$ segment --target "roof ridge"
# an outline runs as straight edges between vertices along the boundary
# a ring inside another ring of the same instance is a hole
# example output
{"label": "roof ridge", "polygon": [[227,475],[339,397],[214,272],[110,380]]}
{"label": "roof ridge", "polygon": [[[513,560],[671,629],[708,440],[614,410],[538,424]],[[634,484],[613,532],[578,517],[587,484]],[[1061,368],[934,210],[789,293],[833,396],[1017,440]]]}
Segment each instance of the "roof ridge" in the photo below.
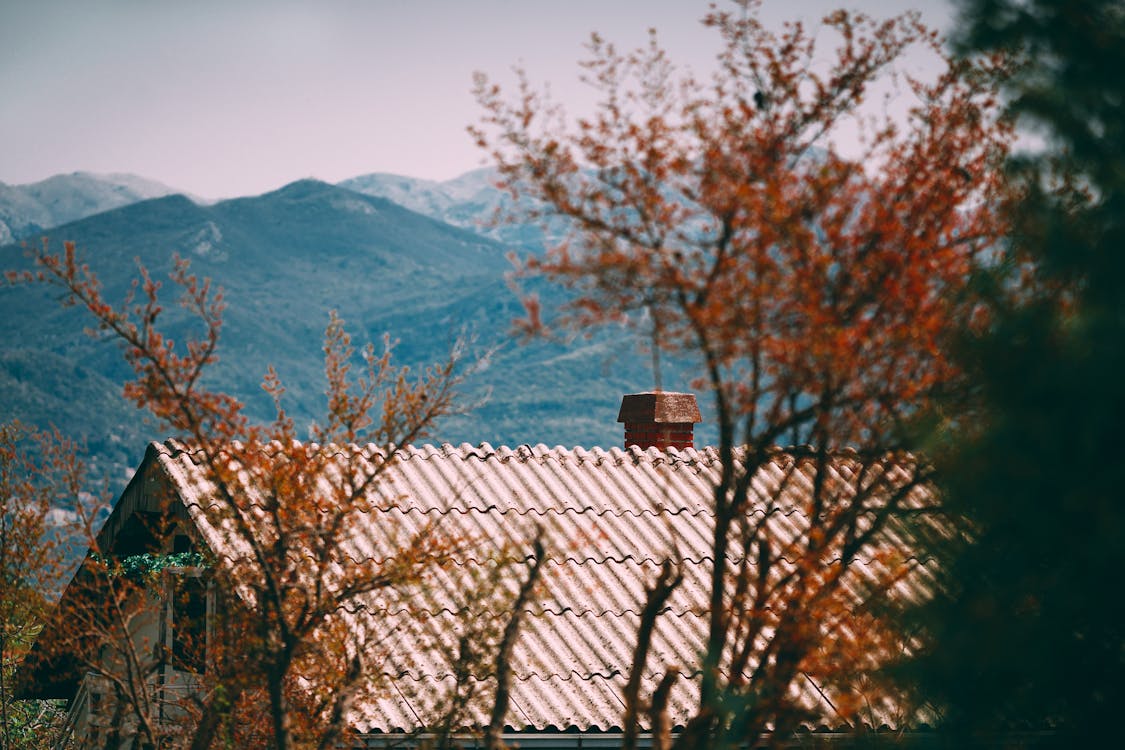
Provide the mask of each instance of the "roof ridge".
{"label": "roof ridge", "polygon": [[[715,446],[683,448],[669,447],[663,450],[653,447],[646,449],[633,445],[627,447],[575,446],[568,448],[559,444],[551,446],[541,442],[534,444],[526,443],[511,447],[503,444],[496,446],[485,440],[474,445],[467,442],[456,443],[444,442],[384,446],[374,442],[329,444],[338,449],[347,445],[351,450],[365,455],[395,453],[407,459],[416,457],[431,458],[436,456],[487,459],[495,457],[504,462],[514,457],[523,461],[531,458],[574,457],[581,461],[602,461],[611,459],[620,464],[627,458],[637,462],[645,460],[657,463],[669,460],[674,463],[711,463],[719,461],[719,449]],[[765,452],[766,458],[807,459],[814,457],[818,452],[812,445],[774,446]],[[166,454],[191,453],[195,450],[189,443],[178,438],[173,437],[151,442],[150,446]],[[853,447],[845,446],[830,449],[827,454],[834,459],[862,460],[864,455]],[[899,464],[912,458],[911,454],[901,451],[884,451],[885,458]],[[740,455],[747,451],[745,445],[733,449]],[[293,441],[298,445],[313,441]]]}

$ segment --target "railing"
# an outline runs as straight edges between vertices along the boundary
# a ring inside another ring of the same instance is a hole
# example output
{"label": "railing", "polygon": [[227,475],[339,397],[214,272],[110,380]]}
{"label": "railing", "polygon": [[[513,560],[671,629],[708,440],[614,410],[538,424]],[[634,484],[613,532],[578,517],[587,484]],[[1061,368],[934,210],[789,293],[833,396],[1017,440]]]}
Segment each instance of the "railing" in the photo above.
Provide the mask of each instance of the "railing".
{"label": "railing", "polygon": [[[59,750],[69,747],[85,747],[102,744],[98,735],[109,728],[110,718],[114,713],[114,696],[110,680],[93,672],[89,672],[82,678],[77,691],[70,704],[63,731],[55,748]],[[155,703],[156,716],[152,718],[156,724],[164,722],[175,723],[183,709],[178,706],[198,688],[197,677],[188,673],[162,669],[151,675],[147,682]],[[121,727],[123,738],[132,734],[129,726]]]}
{"label": "railing", "polygon": [[71,701],[64,728],[56,747],[60,749],[69,746],[86,747],[91,728],[95,728],[108,690],[109,681],[95,673],[87,673],[81,681],[75,696]]}

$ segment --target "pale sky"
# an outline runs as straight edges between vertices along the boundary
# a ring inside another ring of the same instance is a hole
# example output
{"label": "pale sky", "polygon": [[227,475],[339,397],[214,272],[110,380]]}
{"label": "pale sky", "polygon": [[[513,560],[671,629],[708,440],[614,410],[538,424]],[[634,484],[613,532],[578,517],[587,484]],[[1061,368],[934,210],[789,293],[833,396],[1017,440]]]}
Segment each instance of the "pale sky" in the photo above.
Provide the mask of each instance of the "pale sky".
{"label": "pale sky", "polygon": [[[155,0],[0,0],[0,181],[17,185],[72,171],[132,172],[211,199],[260,193],[307,176],[334,182],[371,171],[445,180],[485,163],[464,130],[480,116],[470,92],[472,72],[480,69],[504,83],[513,64],[523,65],[534,82],[549,82],[555,98],[578,108],[587,100],[575,65],[592,30],[628,49],[643,42],[648,27],[655,27],[672,60],[705,75],[718,47],[717,35],[698,24],[709,0]],[[798,16],[809,22],[842,5],[881,16],[914,7],[932,27],[948,29],[953,12],[947,0],[765,0],[763,14],[770,24]]]}

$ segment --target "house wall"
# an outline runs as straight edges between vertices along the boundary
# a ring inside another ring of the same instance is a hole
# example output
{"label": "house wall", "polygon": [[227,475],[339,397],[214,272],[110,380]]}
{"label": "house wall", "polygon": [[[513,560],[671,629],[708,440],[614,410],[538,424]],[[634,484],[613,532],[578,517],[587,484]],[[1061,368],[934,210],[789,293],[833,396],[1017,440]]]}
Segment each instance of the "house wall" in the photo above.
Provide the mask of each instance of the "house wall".
{"label": "house wall", "polygon": [[[143,604],[134,603],[131,608],[135,613],[130,622],[129,655],[124,648],[113,651],[103,649],[102,659],[95,669],[84,676],[70,705],[68,725],[73,747],[101,747],[115,722],[122,721],[123,734],[128,735],[135,731],[137,721],[126,715],[123,721],[114,715],[117,707],[113,683],[105,675],[122,676],[131,673],[126,663],[127,656],[134,658],[144,671],[144,689],[149,698],[148,711],[155,724],[175,724],[185,716],[185,704],[199,690],[200,683],[197,675],[174,668],[170,659],[175,627],[175,612],[168,597],[152,591]],[[173,569],[165,578],[177,575],[199,575],[195,569]],[[130,750],[134,743],[127,737],[120,746],[121,750]],[[171,590],[169,586],[163,586],[163,591]]]}
{"label": "house wall", "polygon": [[[174,722],[183,716],[182,702],[198,689],[198,676],[175,668],[171,662],[175,633],[175,610],[168,595],[174,576],[201,576],[198,568],[171,568],[162,572],[144,594],[145,599],[126,602],[120,610],[128,614],[128,638],[127,643],[115,648],[103,646],[94,663],[85,665],[88,669],[72,678],[70,690],[63,697],[71,698],[68,725],[73,747],[100,747],[115,720],[116,692],[111,681],[102,675],[144,680],[144,691],[149,697],[148,711],[156,723]],[[99,548],[119,558],[146,552],[163,553],[172,552],[176,533],[185,529],[183,508],[174,502],[170,481],[150,449],[140,467],[119,499],[97,538]],[[73,585],[63,596],[89,596],[89,588]],[[136,721],[126,719],[122,728],[127,736],[135,729]],[[66,632],[66,623],[53,623],[57,631]],[[121,747],[128,750],[133,742],[126,739]],[[39,668],[49,670],[50,665],[45,663]]]}

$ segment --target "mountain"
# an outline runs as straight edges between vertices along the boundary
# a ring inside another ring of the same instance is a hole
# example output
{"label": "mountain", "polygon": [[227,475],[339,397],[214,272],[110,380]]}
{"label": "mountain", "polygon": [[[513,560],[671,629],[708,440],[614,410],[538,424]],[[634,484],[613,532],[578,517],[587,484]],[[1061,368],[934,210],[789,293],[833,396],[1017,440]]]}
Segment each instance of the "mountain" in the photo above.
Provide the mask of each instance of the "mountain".
{"label": "mountain", "polygon": [[508,193],[496,187],[499,172],[494,168],[481,168],[442,182],[385,173],[371,173],[339,182],[338,186],[368,195],[385,198],[412,210],[455,226],[466,228],[512,246],[529,249],[540,249],[546,240],[557,240],[565,234],[565,225],[558,221],[550,222],[546,234],[541,227],[527,223],[495,223],[494,217],[513,211],[517,214],[528,205],[512,198]]}
{"label": "mountain", "polygon": [[365,194],[385,198],[418,213],[436,218],[440,218],[446,214],[455,201],[441,182],[387,173],[371,173],[336,183],[341,187]]}
{"label": "mountain", "polygon": [[[495,187],[497,172],[492,168],[480,168],[443,182],[385,173],[366,174],[337,183],[340,187],[367,195],[385,198],[415,212],[492,238],[515,247],[540,248],[544,241],[544,233],[539,227],[524,223],[494,225],[492,219],[499,209],[509,210],[518,206],[509,195]],[[39,237],[47,229],[133,203],[183,192],[156,181],[130,174],[102,174],[75,172],[24,185],[8,185],[0,182],[0,245]],[[562,226],[552,227],[550,237],[556,238],[562,235]],[[205,202],[193,197],[195,203]]]}
{"label": "mountain", "polygon": [[[178,195],[144,201],[69,223],[46,232],[56,248],[64,240],[76,240],[82,258],[98,271],[109,300],[122,298],[136,274],[135,257],[160,278],[169,270],[173,253],[190,259],[193,271],[224,289],[227,305],[219,362],[212,374],[214,385],[244,399],[253,418],[269,419],[272,405],[259,386],[268,365],[274,365],[287,388],[286,408],[303,425],[325,411],[321,335],[331,310],[338,310],[355,342],[380,341],[386,332],[397,340],[397,360],[415,367],[442,360],[461,337],[469,337],[472,370],[464,386],[465,402],[478,408],[443,421],[433,439],[457,443],[619,445],[622,433],[615,421],[621,394],[650,387],[648,357],[637,354],[634,334],[624,329],[570,342],[515,343],[508,335],[509,323],[522,309],[505,282],[507,245],[416,213],[390,201],[307,179],[268,194],[202,206]],[[81,311],[61,306],[56,288],[0,286],[0,314],[7,323],[0,368],[0,420],[16,417],[43,426],[50,424],[84,440],[98,471],[116,481],[137,462],[146,441],[166,436],[121,400],[120,389],[129,372],[115,343],[80,333],[89,322]],[[165,288],[163,317],[174,338],[182,342],[192,321],[172,303],[176,291]],[[0,269],[28,264],[19,246],[0,247]],[[561,303],[562,292],[548,285],[533,285],[548,307]],[[668,389],[684,389],[686,379],[665,367]]]}
{"label": "mountain", "polygon": [[57,175],[39,182],[21,185],[0,184],[0,245],[23,239],[29,239],[46,229],[140,201],[181,192],[158,182],[129,174],[98,174],[86,172],[76,172],[66,175]]}

